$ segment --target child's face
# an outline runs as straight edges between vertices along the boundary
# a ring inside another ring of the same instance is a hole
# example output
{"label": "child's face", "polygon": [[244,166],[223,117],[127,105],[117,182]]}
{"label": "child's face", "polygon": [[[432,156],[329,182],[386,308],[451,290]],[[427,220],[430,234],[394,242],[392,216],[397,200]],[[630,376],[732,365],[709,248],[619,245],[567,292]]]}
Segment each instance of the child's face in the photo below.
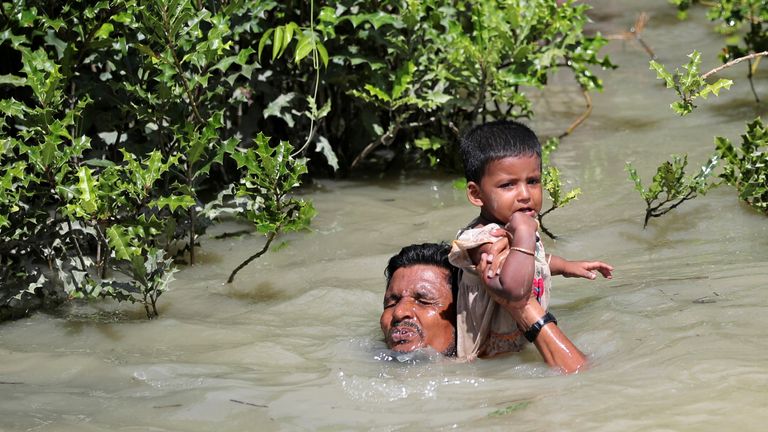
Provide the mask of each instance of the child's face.
{"label": "child's face", "polygon": [[489,163],[479,184],[469,181],[467,191],[469,200],[472,204],[481,208],[481,216],[488,221],[506,224],[514,212],[524,212],[532,217],[536,217],[541,210],[542,202],[541,168],[540,158],[535,156],[508,157]]}

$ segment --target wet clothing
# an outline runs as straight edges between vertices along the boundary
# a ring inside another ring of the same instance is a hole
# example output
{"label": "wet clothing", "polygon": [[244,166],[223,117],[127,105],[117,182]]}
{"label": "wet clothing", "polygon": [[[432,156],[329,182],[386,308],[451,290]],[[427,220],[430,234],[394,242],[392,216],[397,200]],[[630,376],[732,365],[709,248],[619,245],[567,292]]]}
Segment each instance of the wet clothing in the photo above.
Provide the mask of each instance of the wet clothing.
{"label": "wet clothing", "polygon": [[[528,343],[512,317],[501,305],[494,301],[486,289],[467,251],[486,243],[492,243],[501,239],[490,234],[494,230],[502,227],[496,224],[490,224],[483,227],[463,230],[452,243],[452,249],[449,255],[449,261],[455,266],[461,269],[458,294],[456,299],[457,319],[456,327],[457,337],[457,358],[470,361],[478,357],[490,357],[504,353],[520,351]],[[535,270],[533,282],[533,292],[544,309],[548,308],[551,285],[551,275],[549,266],[540,237],[537,232],[535,252]]]}

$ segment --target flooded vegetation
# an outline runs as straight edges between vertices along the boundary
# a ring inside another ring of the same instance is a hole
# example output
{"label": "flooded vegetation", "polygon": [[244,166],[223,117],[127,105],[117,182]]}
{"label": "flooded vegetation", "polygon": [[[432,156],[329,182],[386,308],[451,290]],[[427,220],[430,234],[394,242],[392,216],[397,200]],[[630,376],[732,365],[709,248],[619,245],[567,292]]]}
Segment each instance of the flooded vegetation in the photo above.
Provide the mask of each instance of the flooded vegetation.
{"label": "flooded vegetation", "polygon": [[[55,313],[37,313],[28,318],[0,324],[0,429],[50,431],[153,430],[157,431],[324,430],[567,430],[572,431],[753,430],[768,419],[765,359],[768,355],[765,283],[768,278],[768,225],[764,216],[741,202],[731,188],[721,187],[642,227],[645,208],[624,168],[630,161],[647,180],[670,154],[688,153],[691,161],[705,161],[712,151],[715,134],[737,141],[745,122],[763,114],[764,104],[756,104],[741,69],[725,71],[735,87],[683,119],[668,108],[673,99],[649,68],[647,52],[632,40],[611,42],[604,50],[620,68],[604,75],[604,91],[593,96],[594,111],[585,123],[563,141],[552,159],[564,178],[584,191],[578,200],[546,217],[547,227],[560,238],[544,240],[548,251],[564,257],[603,259],[616,266],[613,280],[554,279],[551,306],[562,328],[590,358],[591,369],[568,377],[551,372],[532,348],[514,356],[463,364],[428,355],[399,361],[388,358],[379,329],[386,260],[402,246],[416,242],[450,240],[477,212],[452,184],[459,177],[445,174],[394,174],[338,181],[318,180],[304,192],[318,210],[309,233],[291,233],[276,240],[285,242],[240,271],[233,284],[224,283],[234,267],[263,247],[263,235],[215,236],[248,228],[235,222],[216,225],[202,239],[195,265],[181,268],[159,305],[159,318],[148,321],[142,307],[105,302],[72,302]],[[721,42],[700,13],[680,23],[666,1],[640,2],[595,1],[591,28],[609,34],[625,31],[643,10],[650,15],[643,36],[660,63],[681,64],[693,47],[704,54],[705,67],[715,67]],[[572,77],[559,75],[533,97],[536,116],[529,124],[542,136],[559,135],[583,110],[583,102]],[[756,92],[765,95],[768,88],[758,78]]]}

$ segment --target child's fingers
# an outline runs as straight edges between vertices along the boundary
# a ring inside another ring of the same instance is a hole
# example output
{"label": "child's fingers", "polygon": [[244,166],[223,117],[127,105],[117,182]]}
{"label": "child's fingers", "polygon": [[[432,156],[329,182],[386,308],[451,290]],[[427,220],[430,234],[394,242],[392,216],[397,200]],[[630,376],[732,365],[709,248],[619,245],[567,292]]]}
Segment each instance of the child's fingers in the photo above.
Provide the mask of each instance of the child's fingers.
{"label": "child's fingers", "polygon": [[600,269],[596,269],[602,274],[602,276],[608,279],[611,279],[612,277],[612,273],[611,269],[605,268],[598,268]]}
{"label": "child's fingers", "polygon": [[598,261],[592,262],[584,262],[584,269],[588,271],[589,274],[584,275],[584,277],[593,280],[596,278],[596,272],[598,272],[604,277],[608,279],[612,279],[612,273],[613,267],[605,263]]}
{"label": "child's fingers", "polygon": [[598,271],[602,276],[608,279],[611,279],[612,277],[613,266],[610,265],[599,261],[594,263],[594,265],[593,269]]}

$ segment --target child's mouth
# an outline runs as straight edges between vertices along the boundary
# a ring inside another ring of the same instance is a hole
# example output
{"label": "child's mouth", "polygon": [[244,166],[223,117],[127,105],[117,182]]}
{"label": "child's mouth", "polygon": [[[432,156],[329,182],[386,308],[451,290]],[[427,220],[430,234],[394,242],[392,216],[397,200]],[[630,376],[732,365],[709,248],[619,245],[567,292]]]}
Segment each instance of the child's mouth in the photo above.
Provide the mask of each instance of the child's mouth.
{"label": "child's mouth", "polygon": [[516,211],[521,212],[526,214],[532,217],[536,217],[536,212],[534,209],[530,208],[522,208]]}

